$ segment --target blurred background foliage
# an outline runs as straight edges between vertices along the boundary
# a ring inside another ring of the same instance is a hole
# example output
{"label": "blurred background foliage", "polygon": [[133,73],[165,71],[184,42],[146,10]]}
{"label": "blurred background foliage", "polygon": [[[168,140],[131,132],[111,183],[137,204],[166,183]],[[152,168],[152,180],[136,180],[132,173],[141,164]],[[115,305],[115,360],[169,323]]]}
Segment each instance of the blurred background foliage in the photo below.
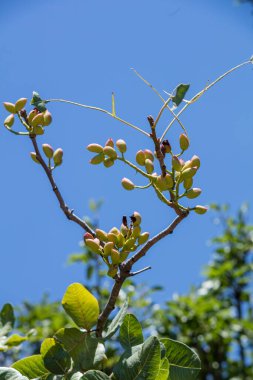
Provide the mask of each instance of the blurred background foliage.
{"label": "blurred background foliage", "polygon": [[[221,228],[221,233],[210,241],[213,249],[210,261],[203,271],[203,280],[198,287],[192,287],[186,295],[175,295],[164,304],[160,305],[152,301],[152,294],[162,289],[159,285],[151,288],[143,284],[136,284],[133,279],[126,282],[120,296],[119,305],[129,296],[131,309],[142,322],[146,334],[156,334],[182,341],[196,350],[201,357],[202,369],[199,380],[253,380],[253,306],[252,301],[253,237],[253,227],[247,222],[247,207],[243,205],[235,217],[229,216],[229,207],[213,205],[216,216],[215,221]],[[72,324],[61,307],[60,301],[50,302],[49,295],[44,295],[40,303],[33,304],[26,301],[20,306],[16,308],[16,322],[14,331],[22,336],[27,335],[28,341],[19,346],[0,353],[0,365],[6,365],[11,361],[27,353],[38,353],[41,341],[62,327]],[[81,252],[71,254],[68,259],[69,264],[78,263],[84,267],[84,284],[100,300],[101,306],[106,302],[109,292],[109,281],[100,258],[91,253],[81,242]],[[108,360],[107,364],[108,372],[120,354],[120,349],[116,339],[107,349]],[[93,220],[88,222],[94,227],[98,227],[99,223],[97,212],[103,203],[91,201],[90,206],[94,214]]]}

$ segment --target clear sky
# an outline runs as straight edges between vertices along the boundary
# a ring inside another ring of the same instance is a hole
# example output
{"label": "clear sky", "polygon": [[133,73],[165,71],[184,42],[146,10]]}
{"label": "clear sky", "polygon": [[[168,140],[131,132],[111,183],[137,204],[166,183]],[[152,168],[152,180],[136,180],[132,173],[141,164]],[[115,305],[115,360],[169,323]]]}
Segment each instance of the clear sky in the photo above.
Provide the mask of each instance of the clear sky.
{"label": "clear sky", "polygon": [[[110,109],[111,92],[115,91],[117,112],[122,117],[148,130],[147,115],[156,115],[161,105],[155,94],[138,79],[129,68],[134,67],[158,89],[170,91],[179,83],[190,83],[189,97],[193,95],[211,81],[231,67],[250,58],[253,53],[253,16],[249,5],[238,6],[231,0],[148,0],[108,1],[60,0],[28,1],[0,0],[0,101],[15,101],[21,97],[30,97],[33,90],[39,91],[43,98],[60,97]],[[67,254],[79,251],[78,244],[83,235],[79,227],[65,219],[60,210],[43,172],[30,158],[30,140],[9,134],[3,127],[0,133],[1,201],[1,259],[0,304],[10,301],[16,305],[26,298],[32,301],[39,300],[44,291],[49,291],[53,299],[61,297],[69,283],[83,280],[83,268],[79,266],[66,266]],[[173,213],[160,203],[151,191],[124,192],[120,183],[122,177],[126,176],[137,182],[138,177],[119,163],[110,169],[89,165],[90,154],[84,148],[91,142],[104,143],[109,137],[126,139],[129,147],[128,159],[134,159],[136,150],[151,147],[150,140],[102,114],[58,103],[48,105],[55,121],[39,139],[40,144],[47,143],[64,149],[64,164],[54,175],[67,203],[80,216],[88,214],[88,200],[103,198],[105,202],[100,214],[101,228],[106,229],[120,225],[122,215],[130,215],[136,209],[143,215],[143,228],[154,234],[167,225],[174,217]],[[200,101],[189,108],[182,118],[191,138],[191,148],[185,158],[198,154],[203,164],[196,178],[196,185],[204,190],[197,202],[203,204],[229,202],[235,211],[244,200],[252,204],[252,182],[253,109],[252,104],[253,68],[247,65],[210,90]],[[191,284],[198,284],[202,267],[210,258],[209,239],[220,230],[213,223],[213,214],[203,216],[191,215],[171,237],[157,245],[135,269],[151,264],[153,270],[139,276],[138,280],[154,284],[159,283],[165,287],[160,299],[170,298],[174,292],[185,292]],[[168,137],[173,143],[180,130],[175,124],[173,131]],[[171,116],[167,115],[160,126],[161,131]],[[7,114],[2,108],[0,115],[3,121]]]}

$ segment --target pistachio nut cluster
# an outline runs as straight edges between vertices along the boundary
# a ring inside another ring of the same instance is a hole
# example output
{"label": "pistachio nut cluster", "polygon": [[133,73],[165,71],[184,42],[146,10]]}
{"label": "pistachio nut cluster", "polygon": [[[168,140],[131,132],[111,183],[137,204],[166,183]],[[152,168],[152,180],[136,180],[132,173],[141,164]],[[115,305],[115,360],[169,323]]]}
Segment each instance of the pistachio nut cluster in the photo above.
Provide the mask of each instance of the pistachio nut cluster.
{"label": "pistachio nut cluster", "polygon": [[[47,144],[42,144],[42,148],[45,155],[48,160],[48,167],[52,170],[58,166],[59,166],[62,164],[63,160],[63,150],[60,148],[54,150],[51,145]],[[40,162],[37,157],[35,152],[31,152],[30,155],[33,161],[39,164],[40,164]],[[54,164],[52,167],[52,160]]]}
{"label": "pistachio nut cluster", "polygon": [[88,151],[96,154],[90,161],[91,164],[95,165],[99,164],[103,162],[104,166],[107,168],[113,166],[115,161],[118,157],[117,152],[115,149],[115,145],[116,145],[117,150],[122,154],[123,154],[127,151],[127,147],[125,141],[121,139],[117,140],[115,144],[114,143],[112,139],[111,138],[106,141],[106,142],[104,146],[94,143],[87,146]]}
{"label": "pistachio nut cluster", "polygon": [[114,277],[118,270],[118,266],[124,261],[125,261],[130,253],[135,251],[139,246],[147,242],[150,233],[141,231],[141,216],[136,210],[130,218],[130,222],[129,225],[125,215],[122,219],[122,223],[120,228],[114,227],[108,232],[98,229],[95,230],[96,236],[94,237],[89,233],[85,233],[84,238],[85,245],[93,252],[102,256],[108,267],[108,276]]}

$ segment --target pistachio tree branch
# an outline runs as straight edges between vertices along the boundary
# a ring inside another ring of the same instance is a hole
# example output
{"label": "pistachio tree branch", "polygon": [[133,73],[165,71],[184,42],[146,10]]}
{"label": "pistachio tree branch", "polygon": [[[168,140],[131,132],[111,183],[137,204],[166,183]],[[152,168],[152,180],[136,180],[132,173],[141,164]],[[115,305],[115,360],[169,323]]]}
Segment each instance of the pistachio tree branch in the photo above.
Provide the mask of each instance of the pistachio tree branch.
{"label": "pistachio tree branch", "polygon": [[52,170],[48,166],[44,160],[41,154],[37,144],[36,135],[34,135],[30,134],[30,138],[32,142],[36,155],[37,160],[39,161],[47,176],[54,192],[58,200],[60,207],[68,219],[74,222],[80,226],[86,231],[90,233],[94,236],[95,236],[95,232],[89,227],[87,223],[73,213],[73,209],[72,211],[66,204],[64,200],[58,187],[57,186],[52,174]]}
{"label": "pistachio tree branch", "polygon": [[143,257],[150,249],[152,247],[161,240],[170,234],[172,234],[175,228],[179,225],[182,220],[188,216],[189,212],[187,210],[186,212],[182,211],[167,228],[162,231],[149,240],[141,249],[130,258],[126,261],[121,264],[119,273],[114,278],[115,282],[112,289],[107,303],[104,309],[99,316],[97,324],[96,333],[97,337],[101,337],[104,328],[109,316],[114,309],[120,291],[125,280],[129,277],[131,277],[131,272],[133,265]]}

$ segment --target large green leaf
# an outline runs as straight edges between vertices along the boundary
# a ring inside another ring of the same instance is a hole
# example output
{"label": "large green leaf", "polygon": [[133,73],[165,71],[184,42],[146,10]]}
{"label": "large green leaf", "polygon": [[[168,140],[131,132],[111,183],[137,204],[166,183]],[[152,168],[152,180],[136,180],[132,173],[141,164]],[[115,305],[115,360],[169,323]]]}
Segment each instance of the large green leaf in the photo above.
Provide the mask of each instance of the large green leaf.
{"label": "large green leaf", "polygon": [[28,380],[27,377],[25,377],[19,372],[13,368],[0,367],[0,380]]}
{"label": "large green leaf", "polygon": [[155,380],[167,380],[169,375],[169,363],[167,358],[163,358],[162,360],[161,358],[159,369],[155,378]]}
{"label": "large green leaf", "polygon": [[64,346],[65,350],[69,353],[74,362],[74,366],[75,370],[80,371],[86,371],[90,369],[95,368],[105,359],[105,351],[104,346],[99,340],[87,333],[83,332],[76,328],[63,328],[58,331],[55,335],[55,339]]}
{"label": "large green leaf", "polygon": [[122,346],[125,350],[127,350],[134,346],[136,346],[142,343],[143,343],[143,338],[142,329],[141,325],[137,319],[133,314],[127,314],[124,319],[122,324],[120,328],[120,337],[119,335],[120,342]]}
{"label": "large green leaf", "polygon": [[48,338],[42,343],[41,348],[41,354],[43,357],[45,367],[52,373],[55,374],[65,374],[69,369],[71,365],[71,360],[70,356],[67,351],[64,350],[63,347],[52,338]]}
{"label": "large green leaf", "polygon": [[91,371],[86,372],[82,378],[81,380],[110,380],[110,377],[109,377],[104,373],[100,371],[93,370],[89,370]]}
{"label": "large green leaf", "polygon": [[3,306],[1,311],[0,314],[0,319],[3,326],[9,323],[12,328],[14,325],[15,320],[13,307],[12,306],[12,305],[8,303]]}
{"label": "large green leaf", "polygon": [[173,103],[177,106],[181,103],[184,98],[184,97],[190,86],[189,84],[179,84],[176,89],[176,93],[172,98]]}
{"label": "large green leaf", "polygon": [[79,327],[89,330],[97,321],[99,314],[99,307],[97,299],[80,283],[72,283],[67,289],[62,300],[62,304],[64,308],[67,313]]}
{"label": "large green leaf", "polygon": [[49,372],[46,368],[44,364],[42,355],[32,355],[34,356],[27,357],[16,362],[11,367],[17,370],[21,373],[21,374],[25,376],[29,379],[33,379],[45,376],[45,375],[49,374]]}
{"label": "large green leaf", "polygon": [[108,339],[111,338],[122,324],[125,316],[127,312],[128,306],[128,300],[126,300],[121,308],[112,321],[108,327],[103,337],[104,339]]}
{"label": "large green leaf", "polygon": [[201,368],[200,360],[198,356],[195,351],[190,348],[186,345],[180,342],[166,338],[162,338],[161,341],[164,345],[166,349],[166,356],[168,359],[170,367],[170,373],[169,380],[195,380]]}
{"label": "large green leaf", "polygon": [[21,336],[17,334],[12,334],[14,335],[9,336],[7,339],[5,344],[9,347],[17,346],[21,344],[23,342],[27,340],[27,337]]}

